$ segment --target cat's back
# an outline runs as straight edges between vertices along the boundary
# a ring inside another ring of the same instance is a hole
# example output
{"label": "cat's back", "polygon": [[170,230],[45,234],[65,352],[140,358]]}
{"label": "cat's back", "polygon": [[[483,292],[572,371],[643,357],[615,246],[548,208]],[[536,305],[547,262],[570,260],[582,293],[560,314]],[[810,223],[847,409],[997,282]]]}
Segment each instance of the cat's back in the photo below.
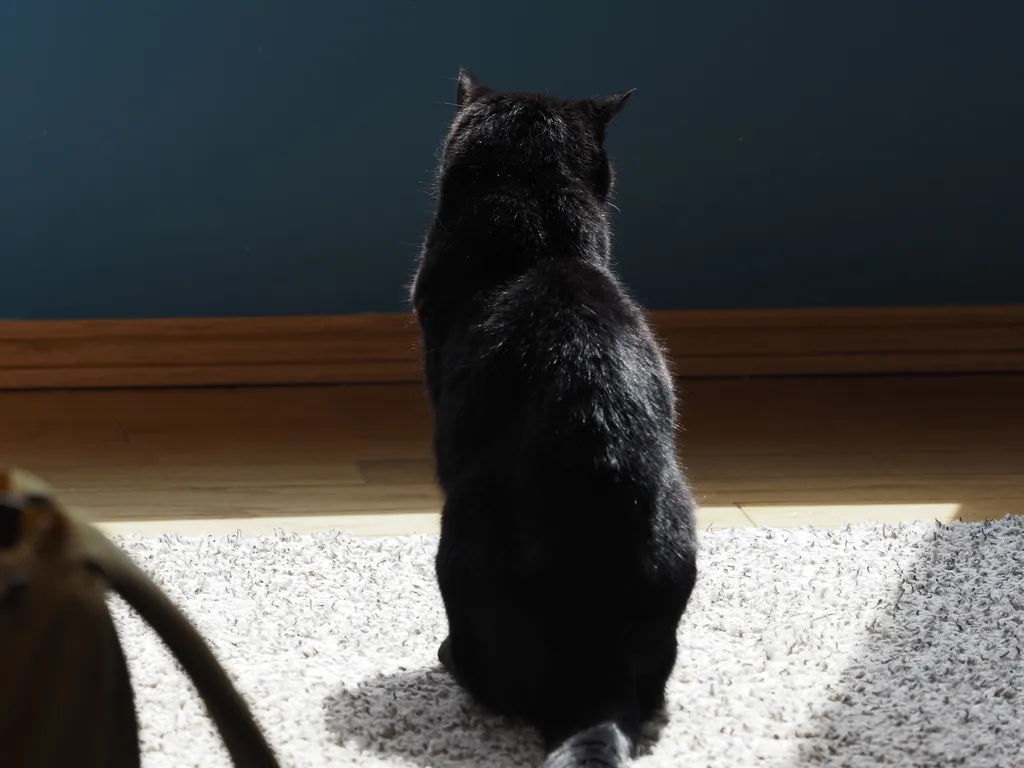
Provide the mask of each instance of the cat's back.
{"label": "cat's back", "polygon": [[565,583],[577,583],[563,571],[593,574],[571,550],[579,545],[587,556],[608,553],[606,576],[613,581],[640,568],[654,568],[652,557],[673,547],[667,540],[684,536],[690,499],[675,457],[675,405],[673,385],[661,351],[641,312],[608,269],[554,258],[541,263],[486,299],[475,322],[468,324],[469,342],[465,347],[463,386],[449,391],[442,419],[439,451],[442,482],[448,490],[487,498],[489,529],[518,570],[561,573]]}
{"label": "cat's back", "polygon": [[618,358],[640,351],[650,343],[650,337],[639,308],[627,294],[615,276],[607,268],[569,259],[550,258],[540,261],[531,268],[483,298],[480,306],[479,343],[516,350],[520,369],[526,374],[559,373],[557,381],[591,373],[592,366],[610,367],[627,361]]}
{"label": "cat's back", "polygon": [[541,430],[537,441],[552,444],[563,442],[582,448],[581,440],[589,437],[595,443],[621,442],[673,428],[674,398],[670,376],[662,354],[643,313],[608,269],[576,261],[552,258],[541,262],[481,300],[476,321],[468,324],[464,364],[477,372],[469,382],[483,401],[494,403],[504,414],[513,414],[519,428]]}

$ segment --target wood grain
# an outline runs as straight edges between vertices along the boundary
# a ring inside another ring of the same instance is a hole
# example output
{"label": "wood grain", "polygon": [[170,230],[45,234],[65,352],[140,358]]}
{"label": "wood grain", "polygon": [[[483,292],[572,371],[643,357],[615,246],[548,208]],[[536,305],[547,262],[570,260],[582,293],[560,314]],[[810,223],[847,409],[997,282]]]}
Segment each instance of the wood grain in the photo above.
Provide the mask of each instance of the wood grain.
{"label": "wood grain", "polygon": [[980,373],[1024,370],[1024,305],[1007,307],[855,308],[665,312],[651,314],[656,330],[666,344],[678,374],[685,377],[781,375],[947,373]]}
{"label": "wood grain", "polygon": [[[267,385],[419,382],[419,333],[411,314],[378,314],[331,317],[204,318],[58,321],[0,321],[0,389]],[[669,352],[675,373],[687,377],[924,373],[974,373],[1024,371],[1024,306],[1007,307],[671,311],[651,313],[652,323]]]}
{"label": "wood grain", "polygon": [[[382,534],[435,531],[441,498],[433,482],[430,412],[421,385],[296,386],[291,387],[0,392],[0,462],[22,466],[44,477],[74,506],[121,532],[225,532],[240,528],[262,532],[278,526],[304,531],[324,528]],[[951,376],[694,379],[679,382],[683,410],[678,448],[701,505],[701,526],[840,524],[870,520],[980,519],[1024,513],[1024,374]]]}
{"label": "wood grain", "polygon": [[0,388],[154,387],[416,381],[419,375],[417,332],[411,316],[386,314],[333,317],[294,317],[43,321],[0,321]]}

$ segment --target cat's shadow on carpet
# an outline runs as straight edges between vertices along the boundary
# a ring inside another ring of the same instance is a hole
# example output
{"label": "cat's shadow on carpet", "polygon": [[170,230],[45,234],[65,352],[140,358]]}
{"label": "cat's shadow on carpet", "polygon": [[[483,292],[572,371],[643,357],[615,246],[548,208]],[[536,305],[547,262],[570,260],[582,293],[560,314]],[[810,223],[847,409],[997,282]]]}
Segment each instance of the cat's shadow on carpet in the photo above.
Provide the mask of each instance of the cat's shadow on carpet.
{"label": "cat's shadow on carpet", "polygon": [[[542,742],[537,732],[526,724],[496,715],[475,702],[454,683],[446,671],[437,665],[368,679],[353,688],[343,687],[324,702],[327,729],[333,741],[427,768],[467,768],[484,765],[494,768],[534,768],[543,761]],[[651,749],[665,723],[661,718],[645,727],[645,741],[640,747],[641,755]]]}
{"label": "cat's shadow on carpet", "polygon": [[496,715],[477,704],[453,682],[440,665],[369,678],[353,688],[343,687],[325,701],[326,726],[333,740],[382,755],[401,758],[404,762],[429,768],[467,768],[485,764],[494,768],[532,768],[541,762],[543,755],[541,741],[535,732],[526,725]]}

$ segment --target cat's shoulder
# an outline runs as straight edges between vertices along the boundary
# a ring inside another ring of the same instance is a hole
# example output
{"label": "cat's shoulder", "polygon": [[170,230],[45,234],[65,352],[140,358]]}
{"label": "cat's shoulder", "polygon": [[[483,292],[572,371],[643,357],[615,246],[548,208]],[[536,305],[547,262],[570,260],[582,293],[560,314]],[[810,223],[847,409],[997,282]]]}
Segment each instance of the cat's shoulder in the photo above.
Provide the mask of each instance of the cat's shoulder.
{"label": "cat's shoulder", "polygon": [[631,320],[639,313],[639,308],[615,274],[609,268],[581,261],[552,259],[539,262],[494,295],[492,305],[496,312],[547,323],[553,317],[571,318],[578,315],[584,318],[599,318],[611,322]]}

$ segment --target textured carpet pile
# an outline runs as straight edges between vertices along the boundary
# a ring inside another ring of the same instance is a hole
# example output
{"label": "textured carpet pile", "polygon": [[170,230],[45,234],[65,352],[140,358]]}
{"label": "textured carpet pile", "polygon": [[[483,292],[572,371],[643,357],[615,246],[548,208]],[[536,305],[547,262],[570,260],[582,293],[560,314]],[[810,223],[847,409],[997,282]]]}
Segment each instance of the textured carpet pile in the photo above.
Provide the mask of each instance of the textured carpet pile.
{"label": "textured carpet pile", "polygon": [[[859,526],[841,530],[725,530],[703,534],[700,583],[679,634],[681,654],[669,688],[668,716],[637,768],[772,766],[1024,766],[1024,518],[983,524]],[[121,538],[119,542],[196,622],[249,701],[284,764],[296,768],[329,766],[534,767],[542,759],[539,744],[531,730],[485,712],[460,692],[434,662],[444,631],[443,614],[431,571],[436,537],[362,539],[330,534],[280,534],[273,536]],[[193,690],[150,629],[115,600],[114,607],[136,689],[147,768],[218,767],[230,764]]]}

